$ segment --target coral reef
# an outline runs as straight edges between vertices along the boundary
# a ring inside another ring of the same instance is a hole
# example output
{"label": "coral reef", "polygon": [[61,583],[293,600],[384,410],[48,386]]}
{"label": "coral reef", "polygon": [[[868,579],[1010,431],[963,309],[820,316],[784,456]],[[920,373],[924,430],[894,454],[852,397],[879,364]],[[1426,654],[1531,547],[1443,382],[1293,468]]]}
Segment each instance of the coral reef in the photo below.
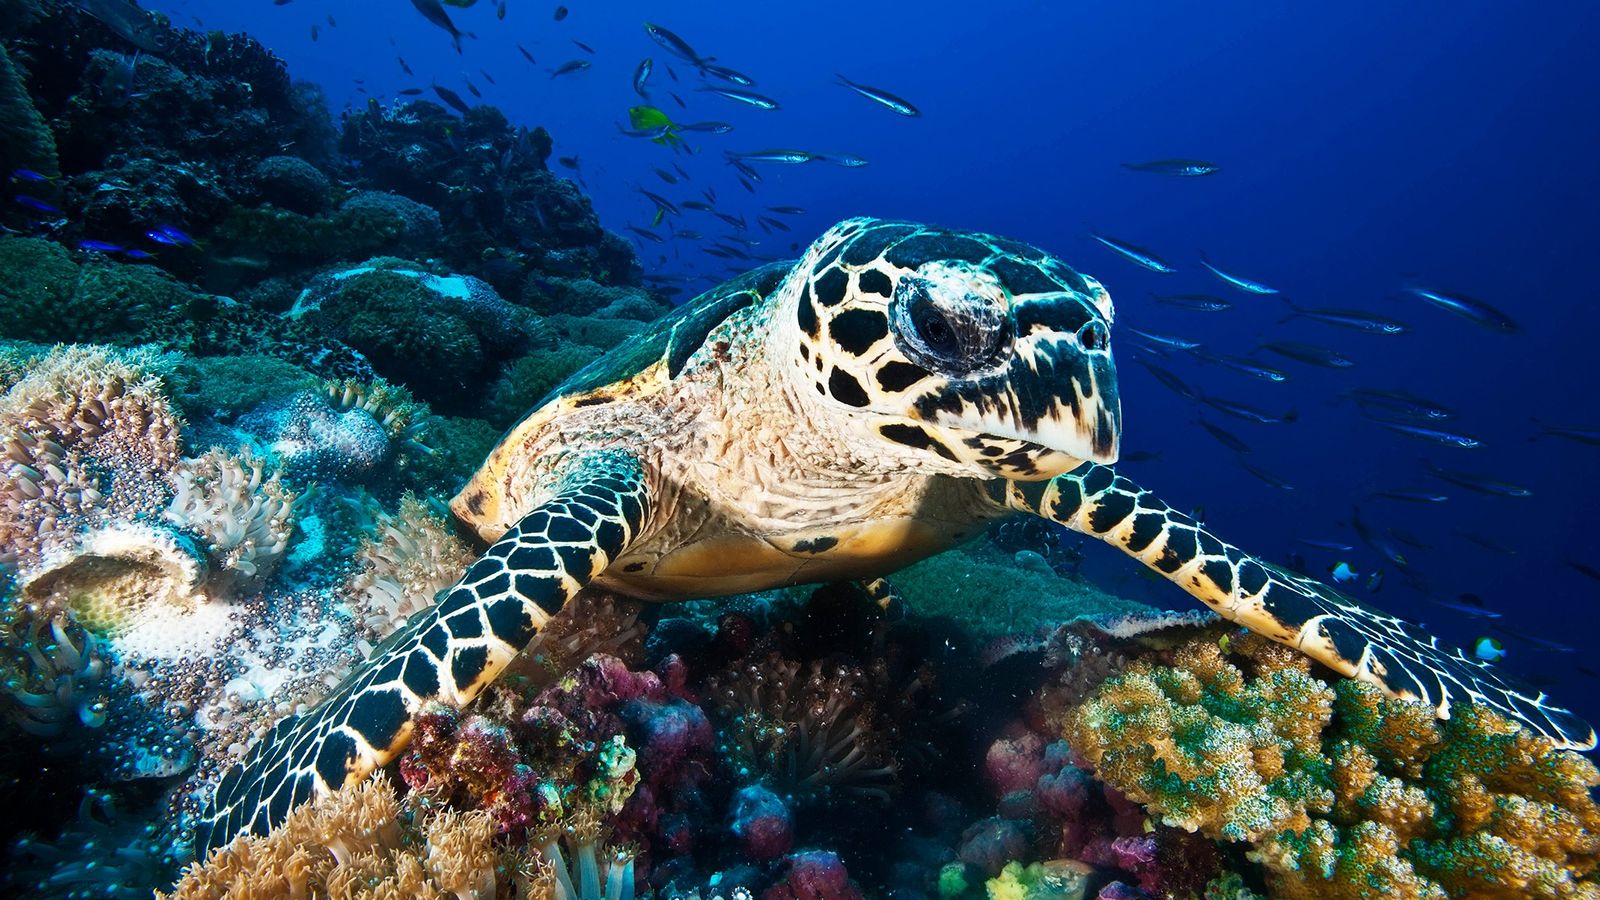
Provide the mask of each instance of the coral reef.
{"label": "coral reef", "polygon": [[296,809],[283,825],[264,837],[244,835],[188,868],[171,894],[157,894],[177,900],[235,897],[300,896],[444,898],[512,896],[524,879],[523,870],[538,872],[537,861],[496,846],[491,820],[485,814],[430,810],[402,802],[386,780],[374,779]]}
{"label": "coral reef", "polygon": [[1437,720],[1422,706],[1389,699],[1361,681],[1320,679],[1304,657],[1256,635],[1224,632],[1198,636],[1174,650],[1169,664],[1141,658],[1097,688],[1063,723],[1068,738],[1102,778],[1171,824],[1217,839],[1249,843],[1276,897],[1418,896],[1559,897],[1593,895],[1600,890],[1600,812],[1589,792],[1600,783],[1595,765],[1511,725],[1481,706],[1460,705],[1449,719]]}

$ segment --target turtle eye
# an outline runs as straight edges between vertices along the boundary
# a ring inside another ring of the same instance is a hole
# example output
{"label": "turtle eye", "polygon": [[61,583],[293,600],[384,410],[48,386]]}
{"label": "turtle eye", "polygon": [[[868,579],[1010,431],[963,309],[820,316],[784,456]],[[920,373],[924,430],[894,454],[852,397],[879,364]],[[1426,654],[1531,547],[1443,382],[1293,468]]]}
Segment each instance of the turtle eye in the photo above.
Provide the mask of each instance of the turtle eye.
{"label": "turtle eye", "polygon": [[995,300],[970,291],[950,291],[949,286],[935,283],[918,275],[909,274],[902,277],[896,287],[889,311],[897,346],[911,361],[924,368],[953,377],[965,377],[975,371],[993,366],[999,361],[1009,330],[1008,320],[1004,311]]}

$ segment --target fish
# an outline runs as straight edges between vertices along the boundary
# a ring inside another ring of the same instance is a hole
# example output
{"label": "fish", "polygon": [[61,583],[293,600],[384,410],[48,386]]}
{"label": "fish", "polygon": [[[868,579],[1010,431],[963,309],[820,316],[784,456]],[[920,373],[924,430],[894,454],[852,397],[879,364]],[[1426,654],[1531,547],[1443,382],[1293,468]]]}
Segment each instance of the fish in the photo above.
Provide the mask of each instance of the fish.
{"label": "fish", "polygon": [[674,229],[671,234],[677,238],[689,240],[701,240],[705,237],[701,232],[684,229]]}
{"label": "fish", "polygon": [[1369,497],[1388,499],[1403,502],[1428,503],[1440,503],[1448,501],[1448,495],[1423,490],[1409,489],[1389,489],[1374,492],[1368,495]]}
{"label": "fish", "polygon": [[1407,286],[1407,291],[1437,307],[1453,313],[1490,330],[1506,334],[1515,334],[1521,330],[1517,322],[1503,312],[1484,302],[1464,295],[1452,294],[1417,286]]}
{"label": "fish", "polygon": [[648,99],[646,84],[653,68],[653,60],[647,56],[638,65],[635,70],[632,81],[633,88],[640,97]]}
{"label": "fish", "polygon": [[725,122],[709,121],[684,124],[679,126],[679,131],[718,134],[723,134],[731,132],[735,126]]}
{"label": "fish", "polygon": [[1355,549],[1354,546],[1344,542],[1321,539],[1308,539],[1300,538],[1299,542],[1315,548],[1340,552],[1349,552]]}
{"label": "fish", "polygon": [[1479,439],[1468,435],[1427,428],[1422,426],[1408,423],[1384,420],[1372,420],[1377,424],[1399,434],[1444,445],[1470,449],[1479,447],[1483,444]]}
{"label": "fish", "polygon": [[630,225],[625,228],[635,234],[645,239],[655,243],[664,243],[665,238],[662,236],[653,232]]}
{"label": "fish", "polygon": [[1127,260],[1151,271],[1165,274],[1175,272],[1175,268],[1168,263],[1145,248],[1137,245],[1102,235],[1090,229],[1089,236]]}
{"label": "fish", "polygon": [[1541,430],[1537,435],[1529,438],[1530,442],[1544,437],[1558,437],[1592,446],[1600,446],[1600,429],[1585,428],[1551,425],[1541,422],[1537,419],[1533,419],[1534,424],[1538,425]]}
{"label": "fish", "polygon": [[454,48],[458,54],[463,52],[461,42],[462,37],[475,37],[474,35],[460,31],[453,22],[438,0],[411,0],[412,5],[429,22],[449,34]]}
{"label": "fish", "polygon": [[1464,592],[1458,601],[1432,597],[1428,597],[1429,601],[1440,607],[1471,617],[1491,620],[1501,618],[1502,614],[1498,611],[1487,608],[1481,598],[1474,594]]}
{"label": "fish", "polygon": [[[756,193],[756,189],[751,180],[741,175],[740,176],[736,176],[739,183],[746,191],[752,194]],[[770,229],[766,229],[770,234]]]}
{"label": "fish", "polygon": [[1200,425],[1203,429],[1226,448],[1236,453],[1243,454],[1248,454],[1252,452],[1251,447],[1238,437],[1218,426],[1212,424],[1203,419],[1196,419],[1196,424]]}
{"label": "fish", "polygon": [[1342,395],[1353,400],[1364,409],[1372,407],[1389,411],[1413,418],[1440,421],[1453,418],[1455,414],[1451,408],[1401,390],[1371,388],[1359,388]]}
{"label": "fish", "polygon": [[596,51],[590,46],[583,42],[573,39],[571,42],[581,50],[591,55],[595,55]]}
{"label": "fish", "polygon": [[806,209],[797,206],[768,206],[766,210],[783,215],[805,215]]}
{"label": "fish", "polygon": [[762,176],[753,168],[742,160],[732,156],[727,156],[728,163],[747,179],[758,182],[762,180]]}
{"label": "fish", "polygon": [[563,5],[558,5],[553,12],[553,20],[558,22],[567,18],[569,11],[567,7]]}
{"label": "fish", "polygon": [[1371,528],[1361,519],[1358,507],[1352,509],[1351,526],[1362,542],[1371,549],[1401,569],[1407,568],[1409,563],[1405,556],[1385,539],[1373,532]]}
{"label": "fish", "polygon": [[1370,334],[1396,335],[1406,333],[1409,329],[1405,324],[1389,318],[1354,310],[1330,308],[1307,308],[1299,307],[1287,298],[1283,298],[1293,311],[1281,321],[1286,322],[1295,318],[1304,318]]}
{"label": "fish", "polygon": [[648,22],[644,25],[648,35],[660,45],[675,55],[693,64],[698,67],[703,61],[699,55],[679,36],[663,27]]}
{"label": "fish", "polygon": [[1360,578],[1360,574],[1347,562],[1339,561],[1329,567],[1329,577],[1337,584],[1345,584]]}
{"label": "fish", "polygon": [[277,6],[281,6],[286,5],[293,0],[273,0],[273,5]]}
{"label": "fish", "polygon": [[625,128],[618,123],[617,127],[619,132],[626,136],[654,140],[669,136],[674,129],[674,125],[668,124],[642,129],[633,129]]}
{"label": "fish", "polygon": [[538,65],[535,58],[524,46],[518,43],[517,48],[520,52],[530,64]]}
{"label": "fish", "polygon": [[687,109],[687,104],[676,92],[668,91],[669,95],[680,108]]}
{"label": "fish", "polygon": [[752,78],[730,68],[701,61],[699,68],[702,74],[711,76],[744,87],[754,86],[755,82]]}
{"label": "fish", "polygon": [[319,32],[318,24],[313,23],[310,27],[310,39],[314,42],[318,40]]}
{"label": "fish", "polygon": [[1150,292],[1149,296],[1157,302],[1177,308],[1194,311],[1218,312],[1227,310],[1232,308],[1232,302],[1217,296],[1205,294],[1173,294],[1161,295]]}
{"label": "fish", "polygon": [[127,249],[121,245],[97,240],[80,240],[76,245],[78,249],[88,251],[106,253],[121,253]]}
{"label": "fish", "polygon": [[411,88],[405,88],[398,91],[398,94],[404,96],[418,96],[424,93],[422,89],[413,87]]}
{"label": "fish", "polygon": [[1565,653],[1576,653],[1576,647],[1547,639],[1512,630],[1500,625],[1494,625],[1493,628],[1501,633],[1520,641],[1554,652]]}
{"label": "fish", "polygon": [[1533,496],[1531,489],[1523,486],[1476,474],[1440,468],[1428,462],[1427,467],[1430,474],[1446,482],[1477,492],[1495,496],[1526,498]]}
{"label": "fish", "polygon": [[658,167],[652,170],[661,180],[669,184],[677,184],[678,180],[676,176]]}
{"label": "fish", "polygon": [[710,212],[714,209],[708,204],[697,200],[681,201],[680,205],[685,208],[703,212]]}
{"label": "fish", "polygon": [[135,248],[130,248],[122,252],[124,257],[131,259],[141,260],[154,258],[152,254],[143,250]]}
{"label": "fish", "polygon": [[1268,295],[1280,293],[1279,290],[1253,280],[1229,274],[1217,268],[1202,254],[1202,265],[1218,278],[1224,282],[1244,292],[1259,295]]}
{"label": "fish", "polygon": [[1298,420],[1298,413],[1292,409],[1281,415],[1273,415],[1244,404],[1211,396],[1202,396],[1199,401],[1223,413],[1243,420],[1266,425],[1291,423]]}
{"label": "fish", "polygon": [[15,182],[26,182],[43,183],[53,180],[48,176],[28,168],[16,168],[10,174],[11,180]]}
{"label": "fish", "polygon": [[163,225],[145,232],[145,237],[156,243],[172,246],[194,246],[194,240],[177,228],[167,225]]}
{"label": "fish", "polygon": [[497,83],[493,76],[485,70],[480,68],[480,74],[486,81],[492,85],[496,85]]}
{"label": "fish", "polygon": [[908,117],[918,117],[922,114],[919,109],[904,99],[884,90],[855,82],[841,74],[836,74],[837,83],[870,100],[900,115]]}
{"label": "fish", "polygon": [[680,166],[675,161],[671,165],[680,177],[685,181],[690,181],[691,179],[689,174]]}
{"label": "fish", "polygon": [[114,33],[139,49],[148,53],[161,54],[172,48],[174,32],[157,16],[128,0],[73,0],[73,4],[105,25]]}
{"label": "fish", "polygon": [[434,93],[447,104],[464,116],[470,113],[470,107],[457,93],[450,89],[436,84],[431,85]]}
{"label": "fish", "polygon": [[403,56],[397,56],[397,60],[401,68],[409,76],[414,76],[414,72],[404,59]]}
{"label": "fish", "polygon": [[709,86],[705,86],[697,89],[701,92],[714,94],[721,97],[756,108],[766,110],[775,110],[780,108],[779,103],[775,100],[753,92]]}
{"label": "fish", "polygon": [[585,60],[572,60],[563,64],[554,70],[551,74],[551,79],[562,76],[586,70],[590,68],[592,64]]}
{"label": "fish", "polygon": [[1220,171],[1220,166],[1206,161],[1193,159],[1160,159],[1141,163],[1122,163],[1121,166],[1132,171],[1179,177],[1200,177],[1215,174]]}
{"label": "fish", "polygon": [[791,227],[787,224],[772,217],[771,216],[758,216],[758,221],[768,228],[786,232],[792,231]]}
{"label": "fish", "polygon": [[741,230],[748,230],[748,226],[742,216],[738,217],[722,212],[713,212],[714,215],[726,223]]}
{"label": "fish", "polygon": [[1200,342],[1185,338],[1148,332],[1125,325],[1126,330],[1138,337],[1154,345],[1168,349],[1190,351],[1198,349],[1202,346]]}
{"label": "fish", "polygon": [[673,215],[679,215],[681,214],[677,206],[660,196],[640,187],[638,191],[653,203],[658,209]]}
{"label": "fish", "polygon": [[1268,486],[1281,491],[1292,491],[1296,489],[1293,485],[1274,475],[1249,464],[1241,458],[1237,461],[1244,470]]}
{"label": "fish", "polygon": [[1327,368],[1348,368],[1354,365],[1353,361],[1329,349],[1301,342],[1291,341],[1276,341],[1262,344],[1261,348],[1291,359]]}
{"label": "fish", "polygon": [[576,171],[580,169],[580,160],[578,156],[562,156],[557,158],[558,163],[564,167]]}
{"label": "fish", "polygon": [[499,0],[496,6],[496,19],[502,21],[506,18],[507,12],[507,0]]}
{"label": "fish", "polygon": [[1203,362],[1226,368],[1269,381],[1280,383],[1287,381],[1289,376],[1285,372],[1269,367],[1247,358],[1214,354],[1198,349],[1194,355]]}
{"label": "fish", "polygon": [[1454,534],[1467,540],[1486,550],[1504,555],[1514,556],[1518,553],[1516,549],[1477,533],[1463,530],[1454,530]]}
{"label": "fish", "polygon": [[822,158],[819,154],[803,150],[781,149],[768,149],[741,153],[734,153],[730,152],[726,154],[730,159],[742,161],[790,164],[801,164],[815,161]]}
{"label": "fish", "polygon": [[1174,373],[1169,370],[1139,358],[1137,362],[1143,367],[1165,387],[1180,396],[1190,400],[1198,400],[1200,396],[1198,392]]}
{"label": "fish", "polygon": [[851,154],[834,154],[819,155],[819,160],[848,168],[855,168],[867,166],[869,161],[859,156]]}
{"label": "fish", "polygon": [[1600,582],[1600,570],[1590,565],[1567,558],[1565,561],[1570,567],[1589,578]]}
{"label": "fish", "polygon": [[1505,658],[1506,652],[1502,643],[1494,638],[1486,636],[1477,639],[1473,645],[1473,655],[1480,661],[1492,663],[1499,662]]}
{"label": "fish", "polygon": [[27,195],[19,195],[14,196],[14,201],[20,205],[44,214],[53,215],[62,214],[60,209],[37,198]]}
{"label": "fish", "polygon": [[467,79],[463,79],[464,82],[469,92],[476,98],[482,99],[482,94],[476,86]]}

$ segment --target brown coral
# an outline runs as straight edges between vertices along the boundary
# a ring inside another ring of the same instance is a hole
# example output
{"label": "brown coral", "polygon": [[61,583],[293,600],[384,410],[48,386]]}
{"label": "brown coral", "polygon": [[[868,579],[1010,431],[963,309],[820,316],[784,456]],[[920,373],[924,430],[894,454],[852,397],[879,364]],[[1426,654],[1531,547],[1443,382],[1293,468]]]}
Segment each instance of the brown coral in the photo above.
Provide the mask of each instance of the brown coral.
{"label": "brown coral", "polygon": [[490,898],[511,896],[517,871],[537,871],[538,861],[495,845],[492,821],[483,813],[421,810],[401,802],[388,782],[380,778],[347,788],[296,809],[282,825],[264,837],[243,835],[187,869],[169,896],[177,900],[268,897],[411,898]]}
{"label": "brown coral", "polygon": [[426,502],[411,494],[404,495],[395,514],[378,512],[373,532],[363,540],[356,554],[357,570],[348,583],[351,605],[366,641],[376,644],[403,625],[411,616],[431,606],[437,593],[451,585],[477,556],[453,531],[446,519],[430,510]]}
{"label": "brown coral", "polygon": [[1600,809],[1590,795],[1600,774],[1589,760],[1559,749],[1481,706],[1459,705],[1448,720],[1437,720],[1426,706],[1387,698],[1373,685],[1351,680],[1324,681],[1302,656],[1253,634],[1211,631],[1165,654],[1149,653],[1104,683],[1066,717],[1065,732],[1074,749],[1095,765],[1097,775],[1168,822],[1219,839],[1250,843],[1250,857],[1264,866],[1273,895],[1289,898],[1354,898],[1380,895],[1421,898],[1600,897]]}

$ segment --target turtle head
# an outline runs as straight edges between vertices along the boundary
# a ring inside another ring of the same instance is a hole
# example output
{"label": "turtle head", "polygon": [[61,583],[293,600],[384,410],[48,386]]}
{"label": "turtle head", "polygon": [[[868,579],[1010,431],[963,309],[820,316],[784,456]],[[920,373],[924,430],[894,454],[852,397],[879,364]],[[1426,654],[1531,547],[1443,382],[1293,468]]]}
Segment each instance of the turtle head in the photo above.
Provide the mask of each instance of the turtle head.
{"label": "turtle head", "polygon": [[908,466],[957,474],[1032,480],[1053,477],[1086,461],[1115,462],[1122,418],[1109,339],[1113,306],[1101,285],[1036,248],[989,235],[870,219],[852,219],[835,226],[812,246],[788,283],[795,327],[785,335],[791,371],[803,382],[799,393],[847,426],[855,439],[871,441],[884,459],[905,459]]}

